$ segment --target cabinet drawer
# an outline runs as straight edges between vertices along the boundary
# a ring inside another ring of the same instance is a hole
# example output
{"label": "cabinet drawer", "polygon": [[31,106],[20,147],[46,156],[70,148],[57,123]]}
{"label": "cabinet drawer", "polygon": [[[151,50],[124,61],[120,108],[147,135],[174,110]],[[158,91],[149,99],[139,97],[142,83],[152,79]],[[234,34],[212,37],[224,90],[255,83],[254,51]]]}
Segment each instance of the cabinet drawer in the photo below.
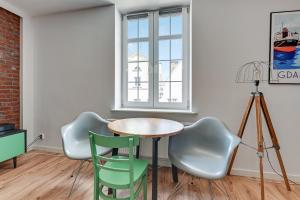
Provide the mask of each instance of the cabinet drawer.
{"label": "cabinet drawer", "polygon": [[7,136],[3,137],[0,137],[0,162],[7,160],[22,154],[25,152],[25,134],[24,132],[20,132],[20,133]]}

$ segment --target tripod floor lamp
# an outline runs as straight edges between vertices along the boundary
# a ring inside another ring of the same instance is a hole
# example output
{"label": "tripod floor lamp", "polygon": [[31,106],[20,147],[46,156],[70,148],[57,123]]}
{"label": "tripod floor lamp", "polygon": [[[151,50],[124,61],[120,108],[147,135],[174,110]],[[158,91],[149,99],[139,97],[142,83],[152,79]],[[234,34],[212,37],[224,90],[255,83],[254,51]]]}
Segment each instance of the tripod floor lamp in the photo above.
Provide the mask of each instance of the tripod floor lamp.
{"label": "tripod floor lamp", "polygon": [[[255,109],[256,111],[255,116],[256,120],[257,142],[257,155],[259,159],[260,182],[261,196],[261,200],[265,200],[264,185],[264,179],[263,164],[264,152],[267,147],[265,146],[263,133],[262,126],[262,112],[265,119],[271,139],[273,145],[272,146],[275,150],[287,190],[289,191],[291,190],[280,151],[280,146],[273,126],[269,112],[267,106],[263,93],[258,90],[259,83],[268,80],[264,78],[268,71],[269,65],[267,62],[260,61],[256,61],[250,62],[242,66],[237,74],[236,83],[255,83],[256,91],[251,93],[249,101],[245,112],[243,116],[241,124],[238,132],[238,136],[242,139],[244,132],[253,104],[255,104]],[[231,162],[229,166],[228,174],[230,174],[232,167],[234,161],[238,150],[238,148],[236,148],[233,154]]]}

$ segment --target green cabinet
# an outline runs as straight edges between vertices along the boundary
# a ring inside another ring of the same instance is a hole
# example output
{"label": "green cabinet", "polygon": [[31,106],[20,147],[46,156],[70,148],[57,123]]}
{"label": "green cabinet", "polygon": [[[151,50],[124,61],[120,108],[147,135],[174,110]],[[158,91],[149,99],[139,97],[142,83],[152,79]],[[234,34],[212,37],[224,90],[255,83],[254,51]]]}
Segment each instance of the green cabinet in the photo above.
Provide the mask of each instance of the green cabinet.
{"label": "green cabinet", "polygon": [[13,130],[4,133],[0,133],[0,162],[5,161],[11,159],[13,159],[14,168],[16,168],[17,162],[17,156],[18,156],[26,152],[26,130]]}

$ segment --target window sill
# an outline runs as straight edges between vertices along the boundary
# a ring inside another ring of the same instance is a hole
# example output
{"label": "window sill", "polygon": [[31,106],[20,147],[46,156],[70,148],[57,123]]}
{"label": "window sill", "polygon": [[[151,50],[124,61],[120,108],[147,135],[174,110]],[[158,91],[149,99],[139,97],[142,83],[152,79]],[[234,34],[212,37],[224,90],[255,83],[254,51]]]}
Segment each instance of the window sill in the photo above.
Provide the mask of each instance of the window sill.
{"label": "window sill", "polygon": [[194,112],[190,110],[184,110],[168,109],[149,109],[133,108],[117,108],[110,110],[113,112],[134,112],[151,113],[166,113],[183,114],[189,114],[194,115],[199,113],[195,112]]}

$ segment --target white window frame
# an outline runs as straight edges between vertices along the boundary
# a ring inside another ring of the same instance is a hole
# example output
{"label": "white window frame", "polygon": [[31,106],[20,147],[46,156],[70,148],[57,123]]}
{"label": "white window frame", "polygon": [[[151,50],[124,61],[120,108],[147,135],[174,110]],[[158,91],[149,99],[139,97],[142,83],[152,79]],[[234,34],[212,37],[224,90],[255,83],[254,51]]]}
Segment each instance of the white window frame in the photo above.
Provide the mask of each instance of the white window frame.
{"label": "white window frame", "polygon": [[[121,104],[122,108],[136,108],[159,109],[169,109],[190,110],[190,86],[191,88],[190,79],[190,32],[189,7],[183,7],[179,9],[181,9],[183,25],[182,30],[182,49],[183,53],[182,57],[183,61],[182,66],[183,71],[182,74],[182,103],[166,102],[159,102],[158,96],[159,84],[159,69],[158,46],[159,38],[172,39],[178,38],[178,36],[159,36],[158,32],[159,26],[159,10],[155,11],[138,13],[126,15],[123,16],[122,29],[122,70]],[[145,40],[140,38],[134,39],[128,39],[127,20],[128,17],[137,16],[147,15],[149,22],[149,35],[148,39],[149,43],[149,64],[148,71],[149,77],[149,102],[129,102],[127,97],[128,87],[128,71],[127,73],[128,65],[128,41],[135,42],[141,41]],[[168,15],[172,15],[171,11]],[[175,15],[179,12],[174,12]]]}

